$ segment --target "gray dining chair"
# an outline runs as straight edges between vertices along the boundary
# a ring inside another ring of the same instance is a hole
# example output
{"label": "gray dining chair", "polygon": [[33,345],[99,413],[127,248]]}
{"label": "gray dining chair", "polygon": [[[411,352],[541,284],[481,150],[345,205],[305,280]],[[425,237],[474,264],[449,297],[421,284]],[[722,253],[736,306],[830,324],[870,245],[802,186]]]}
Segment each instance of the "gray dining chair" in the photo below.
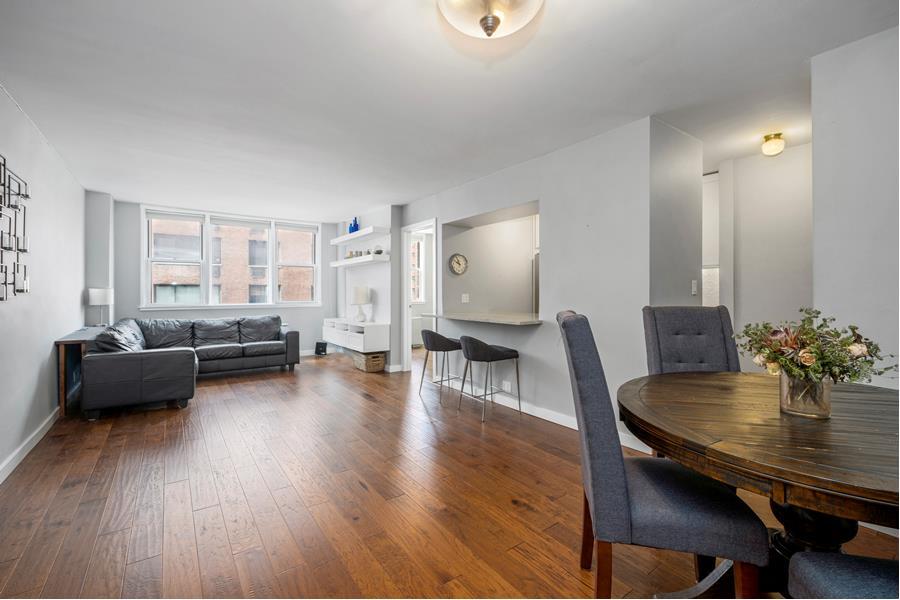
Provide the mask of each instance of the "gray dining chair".
{"label": "gray dining chair", "polygon": [[789,566],[788,591],[793,598],[898,598],[898,562],[894,560],[881,559],[835,553],[799,552],[791,558]]}
{"label": "gray dining chair", "polygon": [[[741,372],[730,314],[725,306],[710,307],[688,306],[644,306],[643,315],[648,371],[649,375],[680,372]],[[714,557],[697,555],[694,560],[695,575],[698,580],[702,579],[716,567]],[[653,452],[656,457],[663,458],[663,453]]]}
{"label": "gray dining chair", "polygon": [[645,306],[643,312],[648,371],[650,375],[677,372],[737,372],[741,371],[730,316],[726,307],[672,306],[653,307]]}
{"label": "gray dining chair", "polygon": [[612,576],[612,543],[619,543],[658,548],[724,558],[734,561],[736,597],[752,597],[758,593],[758,567],[768,564],[768,537],[766,527],[751,509],[728,487],[669,460],[650,457],[624,457],[619,440],[615,415],[600,358],[588,320],[585,316],[566,311],[557,315],[567,357],[580,440],[582,477],[584,490],[584,517],[581,557],[581,568],[590,570],[594,548],[598,559],[595,593],[597,597],[610,597]]}

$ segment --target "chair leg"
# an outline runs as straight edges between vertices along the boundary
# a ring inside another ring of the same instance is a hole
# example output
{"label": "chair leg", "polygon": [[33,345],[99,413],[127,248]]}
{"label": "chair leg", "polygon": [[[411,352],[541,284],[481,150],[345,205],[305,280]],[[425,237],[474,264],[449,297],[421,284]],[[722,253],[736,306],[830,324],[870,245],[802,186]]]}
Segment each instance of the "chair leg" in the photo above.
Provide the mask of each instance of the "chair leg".
{"label": "chair leg", "polygon": [[460,391],[458,403],[458,411],[461,407],[461,403],[464,392],[464,386],[466,379],[467,374],[469,370],[469,364],[471,362],[467,359],[464,366]]}
{"label": "chair leg", "polygon": [[487,362],[485,372],[485,380],[483,392],[482,403],[482,422],[486,421],[485,420],[485,416],[486,404],[488,400],[488,385],[490,369],[490,363]]}
{"label": "chair leg", "polygon": [[424,376],[427,369],[427,365],[430,352],[426,349],[425,359],[423,364],[422,371],[420,378],[420,384],[418,389],[418,393],[421,399],[421,392],[424,380]]}
{"label": "chair leg", "polygon": [[439,404],[443,405],[442,404],[442,398],[443,386],[445,375],[444,376],[446,363],[447,353],[443,352],[440,372],[439,391]]}
{"label": "chair leg", "polygon": [[494,403],[494,396],[493,373],[493,362],[488,364],[489,370],[490,382],[489,386],[490,394],[490,399],[493,406]]}
{"label": "chair leg", "polygon": [[595,542],[597,559],[597,567],[595,583],[595,598],[611,598],[612,588],[612,543],[598,540]]}
{"label": "chair leg", "polygon": [[589,505],[585,491],[583,498],[583,524],[580,567],[585,570],[590,570],[593,558],[593,546],[594,540],[592,523]]}
{"label": "chair leg", "polygon": [[715,557],[702,555],[694,555],[694,563],[695,577],[698,582],[702,580],[714,570],[716,566],[716,562]]}
{"label": "chair leg", "polygon": [[759,568],[755,565],[748,563],[735,561],[733,566],[734,572],[735,598],[759,598]]}
{"label": "chair leg", "polygon": [[516,383],[516,388],[518,405],[518,409],[520,414],[522,413],[521,398],[520,390],[519,367],[518,359],[515,359]]}

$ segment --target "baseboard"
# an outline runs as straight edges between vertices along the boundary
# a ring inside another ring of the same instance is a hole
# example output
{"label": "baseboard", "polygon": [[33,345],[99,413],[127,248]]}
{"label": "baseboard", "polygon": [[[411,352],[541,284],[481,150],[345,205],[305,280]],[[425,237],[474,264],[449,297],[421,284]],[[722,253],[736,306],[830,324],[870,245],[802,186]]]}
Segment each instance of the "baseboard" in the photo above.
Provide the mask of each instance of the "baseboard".
{"label": "baseboard", "polygon": [[385,367],[385,371],[389,373],[399,372],[402,371],[402,365],[386,365]]}
{"label": "baseboard", "polygon": [[[522,412],[572,429],[577,429],[577,424],[575,418],[564,414],[531,404],[523,398],[522,403]],[[514,395],[505,392],[497,391],[494,394],[494,403],[514,409],[518,410],[518,401]],[[444,385],[458,392],[460,383],[458,379]],[[475,385],[475,394],[479,395],[483,393],[483,387]],[[470,395],[471,391],[467,391],[466,396]]]}
{"label": "baseboard", "polygon": [[53,411],[41,425],[0,464],[0,482],[1,484],[42,438],[55,422],[59,415],[58,411],[55,407]]}
{"label": "baseboard", "polygon": [[299,350],[299,356],[303,357],[316,355],[315,354],[315,350],[313,349],[307,349],[303,350]]}
{"label": "baseboard", "polygon": [[859,525],[891,536],[897,538],[898,536],[898,529],[862,522],[860,522]]}
{"label": "baseboard", "polygon": [[[534,405],[523,399],[522,404],[522,412],[569,428],[578,430],[576,417]],[[630,432],[619,429],[620,444],[631,449],[650,454],[653,451]],[[514,409],[518,409],[518,401],[514,395],[504,392],[495,392],[494,399],[495,403]],[[459,392],[460,382],[458,378],[445,385]],[[483,394],[483,386],[475,385],[475,395]]]}

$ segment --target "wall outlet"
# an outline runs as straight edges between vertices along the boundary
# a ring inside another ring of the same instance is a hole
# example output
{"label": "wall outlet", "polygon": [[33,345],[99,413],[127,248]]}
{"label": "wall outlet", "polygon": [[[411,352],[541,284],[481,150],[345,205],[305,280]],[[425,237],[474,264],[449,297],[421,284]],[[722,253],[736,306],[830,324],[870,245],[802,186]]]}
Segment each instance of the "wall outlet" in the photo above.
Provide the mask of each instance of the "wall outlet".
{"label": "wall outlet", "polygon": [[464,293],[462,294],[461,295],[461,303],[466,304],[470,302],[470,297],[468,293]]}
{"label": "wall outlet", "polygon": [[691,280],[691,295],[693,296],[697,296],[698,294],[698,280]]}
{"label": "wall outlet", "polygon": [[503,380],[501,384],[501,387],[504,393],[510,393],[512,392],[512,388],[511,381]]}

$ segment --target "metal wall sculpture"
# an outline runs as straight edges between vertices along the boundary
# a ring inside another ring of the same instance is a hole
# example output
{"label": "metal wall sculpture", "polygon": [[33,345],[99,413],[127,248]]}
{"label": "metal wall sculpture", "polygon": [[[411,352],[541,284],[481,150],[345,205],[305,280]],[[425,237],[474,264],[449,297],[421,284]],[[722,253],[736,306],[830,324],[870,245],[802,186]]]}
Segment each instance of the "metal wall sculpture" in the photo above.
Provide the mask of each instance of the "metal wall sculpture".
{"label": "metal wall sculpture", "polygon": [[29,253],[29,239],[26,233],[26,217],[27,209],[25,201],[30,198],[27,183],[6,167],[6,159],[0,154],[0,302],[8,300],[12,296],[28,293],[30,286],[27,266],[22,261],[23,255]]}

